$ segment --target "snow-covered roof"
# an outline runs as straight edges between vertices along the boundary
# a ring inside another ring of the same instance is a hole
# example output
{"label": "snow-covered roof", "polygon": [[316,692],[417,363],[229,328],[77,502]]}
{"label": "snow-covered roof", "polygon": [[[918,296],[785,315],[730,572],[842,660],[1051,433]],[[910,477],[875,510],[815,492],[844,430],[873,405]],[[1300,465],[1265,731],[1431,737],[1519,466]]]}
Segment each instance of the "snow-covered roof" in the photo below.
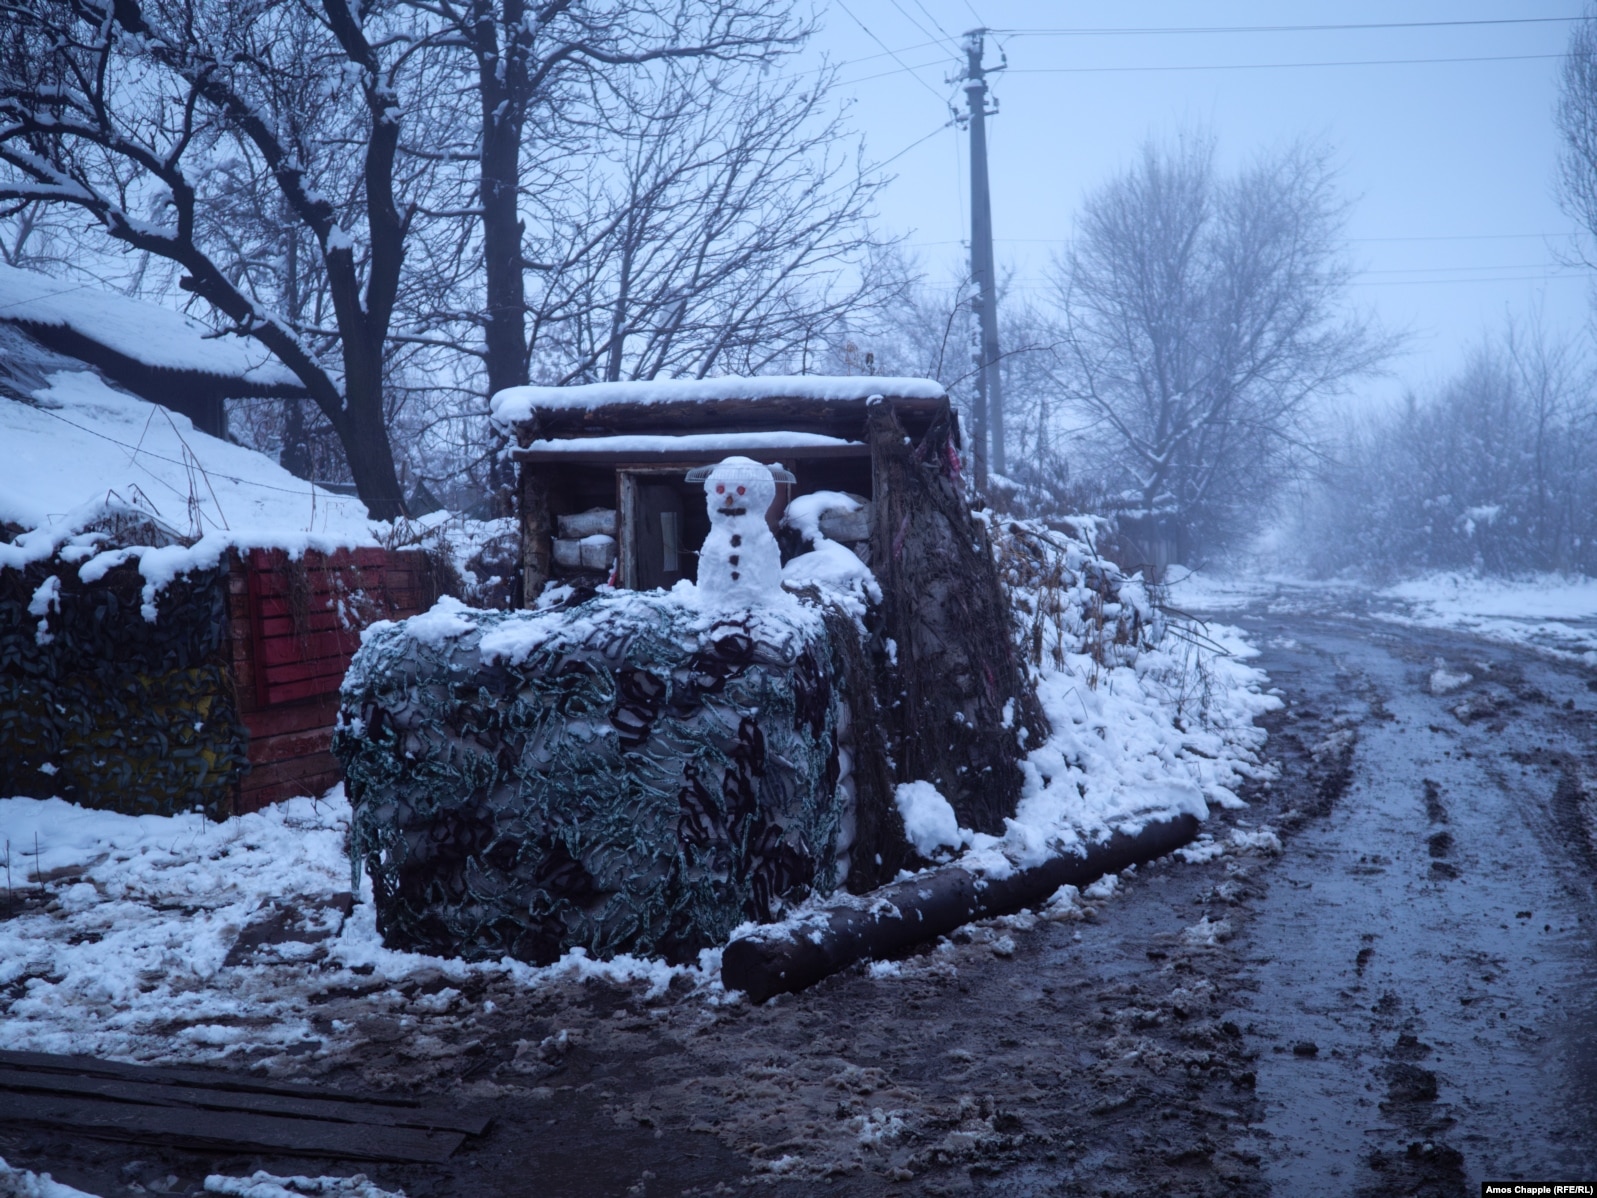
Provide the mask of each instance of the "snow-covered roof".
{"label": "snow-covered roof", "polygon": [[760,431],[756,432],[669,435],[606,435],[564,439],[536,439],[514,453],[517,458],[596,456],[695,457],[733,453],[787,452],[820,451],[829,456],[854,452],[868,454],[866,443],[822,434],[793,431]]}
{"label": "snow-covered roof", "polygon": [[67,331],[148,369],[176,371],[238,381],[260,387],[299,389],[299,380],[254,341],[237,337],[219,337],[200,323],[175,310],[108,292],[94,285],[55,279],[27,270],[0,264],[0,320],[35,328]]}
{"label": "snow-covered roof", "polygon": [[46,557],[58,546],[111,514],[150,519],[167,530],[174,543],[152,550],[134,549],[146,578],[216,561],[227,548],[334,549],[378,544],[377,533],[360,500],[333,494],[294,476],[262,454],[197,431],[187,417],[115,389],[93,371],[46,369],[32,404],[0,395],[0,444],[5,447],[4,470],[0,470],[0,521],[26,529],[10,544],[0,543],[0,568]]}
{"label": "snow-covered roof", "polygon": [[864,402],[874,397],[934,401],[946,397],[945,387],[932,380],[906,377],[802,375],[614,382],[561,387],[527,386],[507,388],[494,395],[489,405],[495,422],[506,427],[530,420],[538,413],[578,413],[618,405],[644,406],[786,400],[815,402]]}

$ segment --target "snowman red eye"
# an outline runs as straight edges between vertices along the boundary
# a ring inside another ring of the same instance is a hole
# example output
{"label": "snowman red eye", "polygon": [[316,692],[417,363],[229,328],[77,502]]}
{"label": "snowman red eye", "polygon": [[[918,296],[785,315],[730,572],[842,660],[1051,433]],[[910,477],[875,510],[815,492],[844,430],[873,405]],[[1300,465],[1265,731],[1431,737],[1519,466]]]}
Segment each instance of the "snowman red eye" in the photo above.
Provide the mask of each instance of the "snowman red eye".
{"label": "snowman red eye", "polygon": [[724,493],[726,488],[724,484],[717,484],[716,489],[716,493],[720,494]]}
{"label": "snowman red eye", "polygon": [[737,493],[741,495],[746,492],[746,488],[740,484],[737,488]]}

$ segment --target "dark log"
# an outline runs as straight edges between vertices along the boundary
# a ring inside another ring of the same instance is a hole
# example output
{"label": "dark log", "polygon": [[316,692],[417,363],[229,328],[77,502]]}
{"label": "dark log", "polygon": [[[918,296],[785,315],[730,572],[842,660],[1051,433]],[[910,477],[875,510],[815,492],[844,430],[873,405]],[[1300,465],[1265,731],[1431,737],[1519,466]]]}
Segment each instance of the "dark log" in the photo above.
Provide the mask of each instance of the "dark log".
{"label": "dark log", "polygon": [[[584,434],[629,433],[736,432],[763,430],[815,431],[857,440],[863,430],[868,399],[822,400],[800,397],[765,397],[757,399],[737,398],[702,401],[673,401],[661,403],[611,403],[587,409],[538,408],[532,419],[515,424],[516,439],[523,447],[538,437],[558,438]],[[948,403],[946,399],[907,399],[888,396],[888,402],[896,412],[922,424]]]}
{"label": "dark log", "polygon": [[840,902],[818,919],[797,920],[794,925],[762,929],[730,942],[722,953],[722,980],[727,989],[744,991],[755,1004],[782,992],[797,992],[860,960],[887,957],[975,920],[1008,914],[1042,903],[1062,885],[1086,886],[1102,877],[1170,852],[1196,838],[1199,824],[1194,816],[1187,814],[1149,824],[1134,836],[1118,833],[1078,854],[1065,854],[1002,879],[981,878],[960,867],[947,867]]}

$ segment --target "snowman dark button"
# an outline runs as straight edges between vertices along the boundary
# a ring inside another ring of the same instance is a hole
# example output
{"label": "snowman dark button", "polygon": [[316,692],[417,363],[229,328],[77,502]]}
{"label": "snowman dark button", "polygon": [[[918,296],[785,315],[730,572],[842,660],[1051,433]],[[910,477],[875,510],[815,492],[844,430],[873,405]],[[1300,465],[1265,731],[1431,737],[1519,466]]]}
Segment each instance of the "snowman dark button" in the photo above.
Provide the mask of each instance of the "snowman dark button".
{"label": "snowman dark button", "polygon": [[728,558],[729,564],[735,567],[739,564],[739,555],[735,554],[731,554]]}
{"label": "snowman dark button", "polygon": [[740,547],[742,542],[742,538],[740,534],[732,534],[731,539],[731,545],[735,548]]}

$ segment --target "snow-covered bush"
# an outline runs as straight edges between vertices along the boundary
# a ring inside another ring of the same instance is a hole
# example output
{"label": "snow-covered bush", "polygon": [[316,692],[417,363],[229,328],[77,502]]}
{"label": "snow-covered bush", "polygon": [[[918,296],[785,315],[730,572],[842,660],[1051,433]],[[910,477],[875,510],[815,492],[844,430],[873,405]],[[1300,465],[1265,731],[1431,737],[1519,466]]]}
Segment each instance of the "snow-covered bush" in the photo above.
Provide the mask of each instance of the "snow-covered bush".
{"label": "snow-covered bush", "polygon": [[1581,365],[1567,348],[1517,341],[1511,336],[1480,348],[1458,376],[1430,394],[1412,396],[1399,408],[1348,427],[1320,486],[1306,505],[1298,532],[1303,556],[1310,567],[1325,574],[1352,570],[1383,578],[1431,570],[1458,570],[1489,574],[1555,570],[1597,575],[1597,406]]}
{"label": "snow-covered bush", "polygon": [[1117,565],[1096,553],[1090,535],[1099,522],[1088,516],[1077,519],[1085,535],[1072,535],[1039,522],[988,517],[996,562],[1010,594],[1017,647],[1035,670],[1047,663],[1060,669],[1070,654],[1086,654],[1100,669],[1135,664],[1142,649],[1161,640],[1163,620],[1140,576],[1127,577]]}

